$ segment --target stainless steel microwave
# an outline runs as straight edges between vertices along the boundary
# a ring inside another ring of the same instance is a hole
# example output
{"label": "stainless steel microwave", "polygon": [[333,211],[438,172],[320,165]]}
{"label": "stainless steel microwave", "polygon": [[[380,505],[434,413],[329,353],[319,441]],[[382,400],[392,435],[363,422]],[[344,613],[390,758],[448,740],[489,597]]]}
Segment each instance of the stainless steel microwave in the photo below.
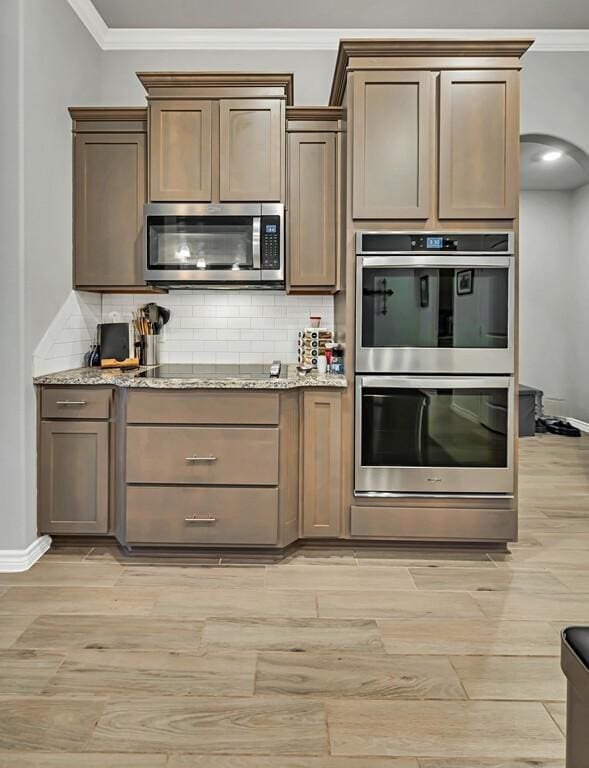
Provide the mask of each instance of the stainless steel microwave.
{"label": "stainless steel microwave", "polygon": [[272,203],[214,204],[161,203],[144,205],[144,277],[147,283],[173,288],[218,286],[283,288],[285,279],[284,256],[284,205]]}
{"label": "stainless steel microwave", "polygon": [[356,370],[363,373],[459,373],[511,374],[514,370],[515,294],[515,259],[512,232],[415,233],[379,231],[357,233]]}

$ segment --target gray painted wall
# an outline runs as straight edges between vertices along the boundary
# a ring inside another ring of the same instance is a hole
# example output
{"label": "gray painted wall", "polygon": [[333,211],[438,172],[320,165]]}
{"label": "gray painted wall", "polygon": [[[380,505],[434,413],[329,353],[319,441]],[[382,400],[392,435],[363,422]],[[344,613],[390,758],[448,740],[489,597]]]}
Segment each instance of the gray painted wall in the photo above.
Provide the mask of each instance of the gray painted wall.
{"label": "gray painted wall", "polygon": [[295,76],[294,89],[294,100],[297,105],[312,105],[327,104],[336,57],[336,51],[212,51],[111,51],[104,53],[102,63],[102,100],[106,105],[145,105],[145,91],[135,75],[136,71],[146,70],[161,71],[172,70],[215,71],[293,72]]}
{"label": "gray painted wall", "polygon": [[566,415],[589,423],[589,359],[587,341],[589,326],[589,304],[586,297],[589,277],[589,184],[573,192],[526,191],[521,193],[520,284],[520,364],[522,382],[543,389],[546,398],[564,398]]}
{"label": "gray painted wall", "polygon": [[555,191],[523,191],[520,198],[520,378],[522,383],[542,389],[546,397],[567,398],[567,378],[566,367],[568,352],[566,345],[567,333],[566,315],[564,311],[566,278],[570,265],[570,193]]}
{"label": "gray painted wall", "polygon": [[100,99],[100,50],[65,0],[4,0],[1,35],[2,149],[0,207],[9,234],[5,240],[3,223],[2,287],[0,349],[4,366],[11,374],[3,380],[0,407],[1,443],[0,448],[0,486],[3,495],[0,505],[0,549],[23,549],[36,537],[36,444],[34,391],[32,384],[33,351],[71,289],[71,126],[66,107],[75,104],[94,104]]}
{"label": "gray painted wall", "polygon": [[571,193],[572,243],[570,254],[570,269],[565,269],[561,276],[565,289],[564,305],[568,311],[569,345],[570,343],[568,376],[569,382],[569,414],[589,424],[589,244],[589,184]]}

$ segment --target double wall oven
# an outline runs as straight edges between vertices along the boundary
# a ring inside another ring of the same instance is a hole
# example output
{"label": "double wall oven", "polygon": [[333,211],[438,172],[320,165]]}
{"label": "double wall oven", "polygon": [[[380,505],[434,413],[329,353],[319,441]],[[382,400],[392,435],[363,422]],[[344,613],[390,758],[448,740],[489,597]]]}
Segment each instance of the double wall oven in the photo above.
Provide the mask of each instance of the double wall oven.
{"label": "double wall oven", "polygon": [[355,495],[440,494],[506,495],[513,493],[514,381],[514,246],[512,233],[467,232],[458,234],[385,232],[357,233],[355,433]]}

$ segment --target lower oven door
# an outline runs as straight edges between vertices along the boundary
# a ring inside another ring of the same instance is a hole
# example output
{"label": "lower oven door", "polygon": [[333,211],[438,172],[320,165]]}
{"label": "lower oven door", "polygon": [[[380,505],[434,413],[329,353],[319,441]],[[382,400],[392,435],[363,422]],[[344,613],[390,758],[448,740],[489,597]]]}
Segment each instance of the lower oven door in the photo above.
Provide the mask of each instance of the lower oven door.
{"label": "lower oven door", "polygon": [[514,382],[512,377],[357,376],[356,381],[355,465],[355,491],[356,495],[413,493],[458,494],[512,494],[514,489]]}

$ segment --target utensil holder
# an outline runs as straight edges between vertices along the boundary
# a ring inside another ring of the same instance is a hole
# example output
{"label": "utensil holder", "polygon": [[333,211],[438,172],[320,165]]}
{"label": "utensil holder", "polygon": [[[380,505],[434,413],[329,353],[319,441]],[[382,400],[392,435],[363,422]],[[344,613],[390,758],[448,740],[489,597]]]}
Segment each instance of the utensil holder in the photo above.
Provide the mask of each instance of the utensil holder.
{"label": "utensil holder", "polygon": [[141,365],[153,366],[159,364],[159,339],[158,335],[152,334],[142,336],[141,353]]}

